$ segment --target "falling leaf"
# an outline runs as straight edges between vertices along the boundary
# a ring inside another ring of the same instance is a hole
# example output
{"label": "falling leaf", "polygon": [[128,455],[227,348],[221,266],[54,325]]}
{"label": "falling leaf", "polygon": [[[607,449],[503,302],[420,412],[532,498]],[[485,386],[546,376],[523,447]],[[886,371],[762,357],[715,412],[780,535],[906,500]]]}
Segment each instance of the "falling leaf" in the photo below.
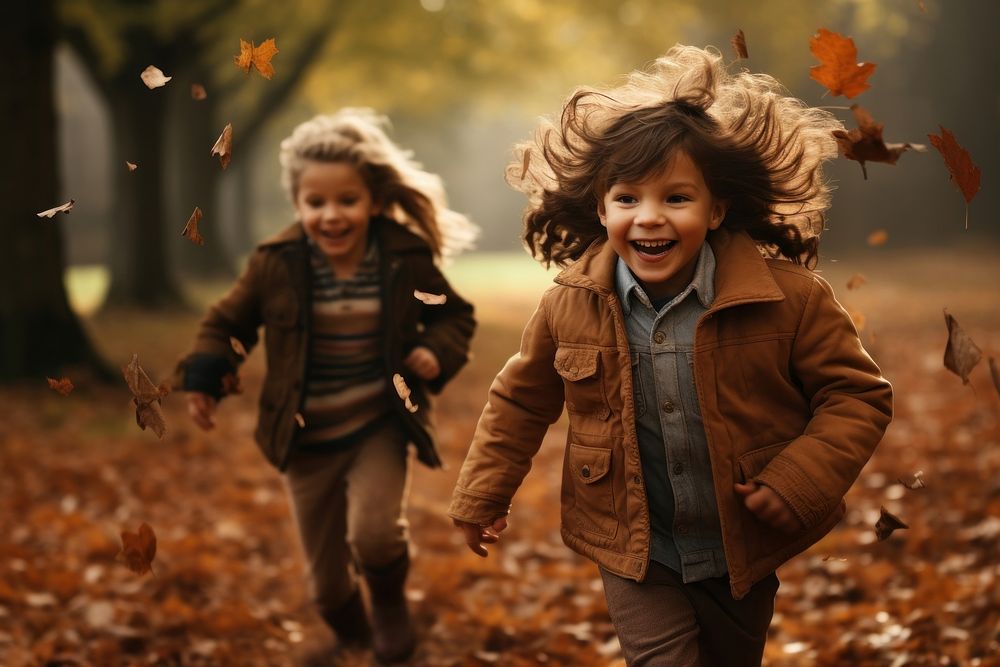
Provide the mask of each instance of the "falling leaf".
{"label": "falling leaf", "polygon": [[921,12],[926,13],[927,9],[924,0],[917,0],[917,5]]}
{"label": "falling leaf", "polygon": [[136,422],[143,431],[148,427],[161,439],[166,431],[164,418],[160,407],[161,399],[169,393],[169,387],[165,384],[158,386],[153,383],[139,364],[138,355],[134,354],[129,364],[122,367],[123,375],[128,386],[133,395],[133,403],[136,409]]}
{"label": "falling leaf", "polygon": [[247,352],[244,346],[240,340],[236,337],[230,336],[229,340],[232,348],[235,353],[241,357],[246,358],[247,356]]}
{"label": "falling leaf", "polygon": [[737,33],[731,38],[731,44],[736,54],[737,59],[748,59],[749,57],[745,35],[742,29],[738,29]]}
{"label": "falling leaf", "polygon": [[833,132],[841,151],[847,159],[859,161],[865,180],[867,177],[866,162],[878,162],[894,165],[902,153],[909,149],[923,152],[927,149],[923,144],[900,143],[885,144],[882,135],[884,126],[876,121],[867,111],[855,103],[850,107],[859,126],[848,131],[838,130]]}
{"label": "falling leaf", "polygon": [[304,429],[306,425],[303,415],[297,411],[294,416],[296,422],[300,428]]}
{"label": "falling leaf", "polygon": [[868,246],[877,247],[884,245],[888,240],[889,236],[887,230],[882,229],[871,232],[867,238]]}
{"label": "falling leaf", "polygon": [[206,243],[198,228],[198,224],[203,216],[202,211],[196,206],[193,211],[182,232],[182,236],[188,239],[193,243],[202,246]]}
{"label": "falling leaf", "polygon": [[68,214],[72,209],[75,203],[75,199],[71,199],[66,203],[56,207],[37,213],[37,217],[53,218],[56,214],[61,212]]}
{"label": "falling leaf", "polygon": [[73,391],[74,387],[73,383],[66,377],[64,377],[57,379],[49,377],[47,379],[49,387],[64,396],[68,396]]}
{"label": "falling leaf", "polygon": [[944,315],[949,334],[944,357],[944,366],[959,376],[965,385],[969,383],[968,375],[981,359],[982,353],[980,349],[971,338],[960,327],[954,317],[949,314],[945,308]]}
{"label": "falling leaf", "polygon": [[122,553],[127,567],[136,574],[141,575],[147,572],[151,572],[151,565],[156,553],[156,537],[152,529],[147,523],[143,522],[135,533],[126,530],[121,532],[122,544]]}
{"label": "falling leaf", "polygon": [[207,92],[204,86],[194,82],[191,86],[191,98],[197,101],[201,101],[207,98]]}
{"label": "falling leaf", "polygon": [[867,80],[877,66],[872,63],[857,63],[857,48],[852,39],[826,29],[820,28],[810,41],[810,50],[821,64],[810,68],[810,77],[824,86],[834,95],[842,95],[851,99],[871,87]]}
{"label": "falling leaf", "polygon": [[915,473],[905,478],[899,478],[898,482],[908,489],[913,490],[924,488],[926,485],[923,479],[923,470],[919,470]]}
{"label": "falling leaf", "polygon": [[166,75],[161,70],[154,66],[151,65],[144,69],[140,76],[144,84],[150,89],[160,88],[173,78]]}
{"label": "falling leaf", "polygon": [[851,276],[846,285],[848,290],[853,290],[859,288],[867,282],[867,280],[864,275],[859,273],[856,273]]}
{"label": "falling leaf", "polygon": [[258,46],[254,46],[253,42],[248,42],[240,38],[240,54],[234,58],[235,64],[249,75],[251,66],[255,67],[262,77],[270,80],[274,74],[274,70],[270,62],[274,55],[278,53],[274,37],[266,40]]}
{"label": "falling leaf", "polygon": [[226,125],[224,129],[211,150],[211,155],[218,155],[222,168],[226,169],[230,163],[231,157],[232,133],[232,123]]}
{"label": "falling leaf", "polygon": [[880,509],[880,516],[875,525],[875,530],[878,540],[886,540],[896,529],[909,529],[908,525],[900,519],[886,510],[883,505]]}
{"label": "falling leaf", "polygon": [[134,172],[138,167],[138,165],[134,163],[127,161],[125,161],[126,166],[129,172]]}
{"label": "falling leaf", "polygon": [[[929,134],[928,137],[932,144],[941,154],[944,159],[952,180],[960,190],[967,205],[970,203],[980,188],[981,174],[979,167],[974,164],[968,151],[959,144],[952,133],[940,125],[941,136]],[[968,213],[965,226],[968,230]]]}
{"label": "falling leaf", "polygon": [[993,384],[999,395],[1000,393],[1000,370],[994,358],[990,356],[988,363]]}
{"label": "falling leaf", "polygon": [[423,292],[418,290],[414,290],[414,297],[416,298],[425,304],[430,305],[441,305],[447,302],[447,296],[443,294],[439,295],[430,293]]}
{"label": "falling leaf", "polygon": [[418,406],[414,405],[410,399],[411,391],[404,379],[399,373],[393,375],[393,384],[399,396],[404,402],[406,408],[409,412],[414,413],[418,410]]}
{"label": "falling leaf", "polygon": [[240,377],[234,373],[226,373],[221,379],[222,394],[225,396],[239,394],[243,394],[243,389]]}

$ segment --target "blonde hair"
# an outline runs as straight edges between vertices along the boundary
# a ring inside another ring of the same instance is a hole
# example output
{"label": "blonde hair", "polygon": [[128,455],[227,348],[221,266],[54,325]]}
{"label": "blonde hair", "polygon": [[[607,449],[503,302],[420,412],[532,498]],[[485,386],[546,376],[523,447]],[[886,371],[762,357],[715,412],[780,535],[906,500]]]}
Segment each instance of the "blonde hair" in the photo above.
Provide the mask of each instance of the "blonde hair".
{"label": "blonde hair", "polygon": [[479,229],[465,216],[448,208],[444,188],[440,177],[424,170],[412,157],[412,153],[399,147],[390,140],[383,128],[388,127],[388,119],[369,109],[345,108],[332,115],[319,115],[298,125],[289,137],[281,142],[279,158],[282,169],[282,185],[289,198],[294,202],[301,173],[310,161],[349,163],[356,167],[370,190],[373,200],[386,216],[407,227],[427,241],[436,257],[450,257],[472,247]]}
{"label": "blonde hair", "polygon": [[700,168],[713,195],[730,203],[723,225],[747,231],[767,254],[814,266],[831,188],[823,179],[822,162],[837,156],[837,145],[831,131],[844,127],[830,112],[810,107],[788,94],[778,81],[766,74],[728,73],[718,50],[676,45],[645,70],[631,72],[623,84],[609,89],[580,88],[570,97],[558,119],[543,119],[532,139],[515,146],[515,158],[505,170],[508,184],[527,195],[530,203],[524,217],[524,241],[535,257],[562,265],[579,257],[592,242],[607,235],[597,216],[598,201],[615,182],[641,180],[664,168],[679,150],[688,153]]}

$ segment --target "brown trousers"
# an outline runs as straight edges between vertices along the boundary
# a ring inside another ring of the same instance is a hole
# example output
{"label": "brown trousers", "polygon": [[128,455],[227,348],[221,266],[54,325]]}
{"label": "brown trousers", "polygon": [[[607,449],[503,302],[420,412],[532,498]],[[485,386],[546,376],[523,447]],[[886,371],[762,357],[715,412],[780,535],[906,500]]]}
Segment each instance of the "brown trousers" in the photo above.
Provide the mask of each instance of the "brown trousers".
{"label": "brown trousers", "polygon": [[408,524],[405,518],[405,504],[408,491],[407,438],[395,420],[390,420],[347,450],[329,452],[296,452],[286,472],[286,483],[310,574],[311,593],[322,611],[334,611],[344,604],[357,588],[355,567],[377,569],[392,563],[408,552]]}
{"label": "brown trousers", "polygon": [[778,580],[774,574],[755,584],[747,596],[738,601],[732,598],[728,576],[685,584],[677,572],[651,560],[646,579],[641,583],[615,575],[601,568],[608,608],[627,663],[631,667],[760,667],[767,631],[772,617]]}

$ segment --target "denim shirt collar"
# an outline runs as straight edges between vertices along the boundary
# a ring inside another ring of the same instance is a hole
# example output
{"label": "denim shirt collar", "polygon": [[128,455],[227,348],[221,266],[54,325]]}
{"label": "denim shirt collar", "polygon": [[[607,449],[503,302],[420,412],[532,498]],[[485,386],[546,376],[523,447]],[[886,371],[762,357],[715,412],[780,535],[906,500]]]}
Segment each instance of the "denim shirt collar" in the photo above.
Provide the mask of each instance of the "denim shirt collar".
{"label": "denim shirt collar", "polygon": [[[714,300],[714,277],[716,265],[714,253],[706,241],[701,246],[693,278],[686,288],[670,301],[670,305],[681,302],[690,292],[694,291],[700,303],[707,309]],[[624,261],[619,257],[616,264],[615,273],[615,285],[625,316],[630,316],[632,305],[631,296],[646,306],[653,309],[652,303]]]}

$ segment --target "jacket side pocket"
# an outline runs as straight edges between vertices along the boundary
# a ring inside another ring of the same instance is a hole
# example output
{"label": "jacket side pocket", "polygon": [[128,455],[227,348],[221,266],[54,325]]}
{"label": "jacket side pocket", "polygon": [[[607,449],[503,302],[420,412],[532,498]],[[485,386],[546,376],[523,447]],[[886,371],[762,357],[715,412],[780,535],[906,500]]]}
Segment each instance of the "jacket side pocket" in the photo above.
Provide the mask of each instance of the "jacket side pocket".
{"label": "jacket side pocket", "polygon": [[611,464],[611,450],[585,446],[570,443],[568,455],[568,464],[572,481],[575,500],[575,510],[573,514],[578,529],[608,538],[614,538],[618,528],[618,522],[614,512],[614,502],[612,484],[613,476],[609,475]]}

